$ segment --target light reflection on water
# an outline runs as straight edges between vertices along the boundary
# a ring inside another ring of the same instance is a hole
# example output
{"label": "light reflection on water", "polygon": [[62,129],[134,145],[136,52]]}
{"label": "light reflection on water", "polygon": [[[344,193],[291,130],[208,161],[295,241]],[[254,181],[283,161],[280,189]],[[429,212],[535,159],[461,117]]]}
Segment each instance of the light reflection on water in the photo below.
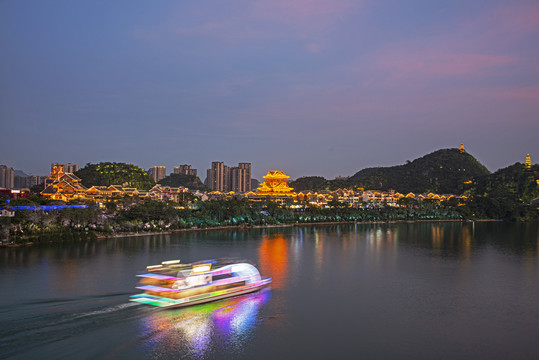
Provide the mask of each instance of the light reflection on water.
{"label": "light reflection on water", "polygon": [[[184,233],[112,239],[101,241],[0,249],[0,287],[7,295],[0,298],[0,358],[28,359],[33,358],[72,359],[82,354],[82,358],[163,359],[217,359],[338,358],[341,353],[353,358],[474,359],[537,359],[539,345],[535,339],[539,330],[539,232],[537,224],[492,223],[425,223],[318,225],[295,227]],[[179,258],[186,262],[221,257],[237,257],[255,263],[263,276],[275,280],[267,291],[188,308],[159,311],[147,306],[127,304],[130,295],[136,292],[137,274],[148,265]]]}
{"label": "light reflection on water", "polygon": [[144,351],[148,353],[165,353],[169,356],[184,354],[187,358],[194,359],[204,358],[208,352],[241,353],[252,336],[257,324],[260,307],[269,300],[271,291],[268,287],[258,292],[228,299],[185,308],[158,310],[141,319],[141,334]]}

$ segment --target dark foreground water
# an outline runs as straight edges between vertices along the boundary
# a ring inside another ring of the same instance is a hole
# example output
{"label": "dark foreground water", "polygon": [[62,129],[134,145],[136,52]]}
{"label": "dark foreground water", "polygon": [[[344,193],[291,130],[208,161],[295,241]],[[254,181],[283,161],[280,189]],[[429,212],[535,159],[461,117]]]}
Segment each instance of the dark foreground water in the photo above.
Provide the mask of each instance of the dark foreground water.
{"label": "dark foreground water", "polygon": [[[537,224],[473,223],[401,223],[403,224],[318,226],[242,231],[203,232],[127,238],[77,244],[0,249],[0,358],[27,359],[364,359],[539,359],[539,237]],[[159,310],[127,301],[136,291],[136,274],[143,272],[146,266],[177,258],[187,262],[220,257],[247,259],[256,264],[263,275],[273,278],[272,286],[261,292],[183,309]]]}

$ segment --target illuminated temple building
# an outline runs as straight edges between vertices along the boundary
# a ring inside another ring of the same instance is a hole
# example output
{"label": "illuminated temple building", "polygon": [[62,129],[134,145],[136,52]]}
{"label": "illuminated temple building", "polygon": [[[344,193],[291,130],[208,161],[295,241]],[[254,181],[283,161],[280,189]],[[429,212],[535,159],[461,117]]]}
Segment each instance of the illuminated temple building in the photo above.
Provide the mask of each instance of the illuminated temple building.
{"label": "illuminated temple building", "polygon": [[50,177],[45,180],[45,189],[40,193],[43,197],[54,200],[68,201],[77,198],[84,198],[87,188],[81,184],[81,179],[72,173],[64,172],[64,164],[53,163],[51,167]]}
{"label": "illuminated temple building", "polygon": [[262,178],[266,179],[260,186],[257,193],[252,192],[248,193],[249,198],[257,199],[261,200],[266,199],[279,200],[283,200],[293,198],[297,195],[290,186],[288,186],[287,180],[289,177],[282,171],[278,170],[274,170],[269,172]]}

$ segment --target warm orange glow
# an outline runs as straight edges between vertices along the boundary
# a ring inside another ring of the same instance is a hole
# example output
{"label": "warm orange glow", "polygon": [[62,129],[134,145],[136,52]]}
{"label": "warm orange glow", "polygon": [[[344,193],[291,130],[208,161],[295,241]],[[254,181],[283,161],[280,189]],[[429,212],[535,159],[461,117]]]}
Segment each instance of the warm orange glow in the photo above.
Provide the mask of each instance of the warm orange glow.
{"label": "warm orange glow", "polygon": [[271,287],[279,288],[283,286],[286,279],[288,256],[288,248],[285,237],[281,234],[270,236],[264,236],[259,249],[259,260],[260,262],[259,267],[262,273],[267,274],[274,279]]}
{"label": "warm orange glow", "polygon": [[260,186],[257,190],[259,195],[288,195],[293,196],[296,194],[292,192],[293,188],[289,187],[286,179],[290,178],[283,171],[277,170],[269,171],[264,177],[266,180]]}

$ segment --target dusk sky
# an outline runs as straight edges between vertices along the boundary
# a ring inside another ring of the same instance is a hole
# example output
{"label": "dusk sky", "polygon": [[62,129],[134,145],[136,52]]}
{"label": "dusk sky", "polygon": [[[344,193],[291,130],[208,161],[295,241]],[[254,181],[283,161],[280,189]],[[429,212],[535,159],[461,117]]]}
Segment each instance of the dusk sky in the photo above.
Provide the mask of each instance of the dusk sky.
{"label": "dusk sky", "polygon": [[441,2],[429,0],[391,1],[383,0],[119,1],[44,1],[0,0],[0,163],[33,174],[48,175],[51,162],[92,163],[107,161],[132,163],[147,169],[154,165],[166,165],[168,174],[179,164],[192,164],[203,181],[212,161],[222,161],[231,166],[243,161],[253,163],[253,176],[260,180],[268,170],[281,169],[293,178],[312,175],[328,177],[349,176],[366,167],[399,165],[441,148],[457,148],[461,144],[491,171],[519,162],[529,153],[536,164],[539,158],[539,1],[460,1]]}

